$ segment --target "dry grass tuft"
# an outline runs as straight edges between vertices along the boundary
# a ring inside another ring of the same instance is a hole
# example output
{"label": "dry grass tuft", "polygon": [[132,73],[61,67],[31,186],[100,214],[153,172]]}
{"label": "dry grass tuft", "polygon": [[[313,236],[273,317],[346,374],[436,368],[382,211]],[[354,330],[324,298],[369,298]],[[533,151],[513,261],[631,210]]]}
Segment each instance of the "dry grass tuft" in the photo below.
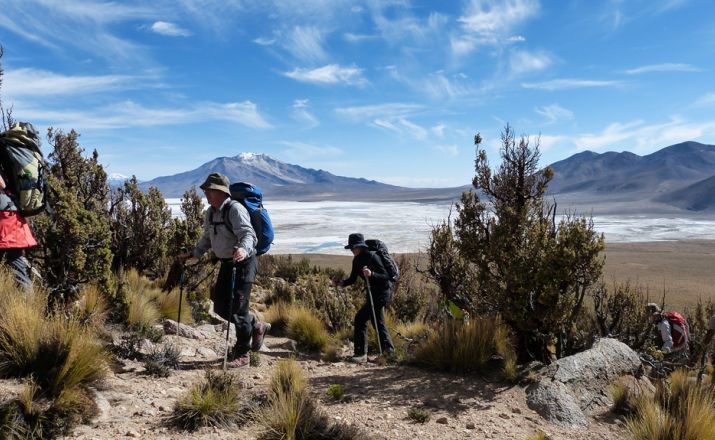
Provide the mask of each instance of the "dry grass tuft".
{"label": "dry grass tuft", "polygon": [[325,348],[330,338],[323,322],[308,309],[300,307],[296,307],[290,314],[287,330],[287,336],[297,342],[302,349],[313,352],[320,352]]}
{"label": "dry grass tuft", "polygon": [[271,330],[272,334],[279,335],[284,334],[287,328],[290,316],[295,306],[293,306],[283,301],[279,301],[271,305],[264,314],[264,320],[272,324]]}
{"label": "dry grass tuft", "polygon": [[241,424],[247,420],[241,409],[238,381],[236,377],[229,373],[217,373],[207,370],[204,380],[200,383],[195,385],[176,401],[173,412],[167,420],[168,424],[182,430],[193,431],[206,426],[225,428],[231,428]]}

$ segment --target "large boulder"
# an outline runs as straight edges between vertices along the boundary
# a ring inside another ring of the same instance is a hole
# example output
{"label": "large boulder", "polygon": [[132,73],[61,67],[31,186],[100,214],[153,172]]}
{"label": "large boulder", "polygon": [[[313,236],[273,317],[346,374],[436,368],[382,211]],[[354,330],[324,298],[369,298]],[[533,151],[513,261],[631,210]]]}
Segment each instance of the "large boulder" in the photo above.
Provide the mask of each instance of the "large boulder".
{"label": "large boulder", "polygon": [[[638,355],[626,345],[615,339],[604,338],[596,342],[590,350],[560,359],[541,370],[539,380],[527,389],[527,404],[548,420],[561,425],[584,425],[585,417],[597,408],[613,404],[607,387],[621,376],[632,375],[639,375],[642,367]],[[574,416],[566,418],[562,414],[572,413],[574,401],[584,418]],[[544,402],[545,398],[553,399],[553,402]]]}

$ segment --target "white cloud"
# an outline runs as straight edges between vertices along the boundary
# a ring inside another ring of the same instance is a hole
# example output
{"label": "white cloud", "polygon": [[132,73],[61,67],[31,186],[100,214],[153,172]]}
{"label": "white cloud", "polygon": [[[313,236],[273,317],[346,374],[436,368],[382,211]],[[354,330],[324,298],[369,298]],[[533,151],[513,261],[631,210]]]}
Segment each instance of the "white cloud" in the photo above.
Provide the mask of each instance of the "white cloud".
{"label": "white cloud", "polygon": [[289,52],[298,60],[311,63],[322,62],[327,59],[327,55],[323,49],[322,46],[324,36],[322,31],[316,27],[308,26],[295,26],[283,43],[285,49]]}
{"label": "white cloud", "polygon": [[319,125],[319,120],[310,112],[309,107],[309,99],[300,99],[298,100],[294,100],[293,107],[293,111],[292,115],[293,119],[300,123],[304,125],[304,128],[313,128]]}
{"label": "white cloud", "polygon": [[337,108],[335,111],[340,115],[349,119],[356,120],[362,120],[376,118],[392,118],[409,115],[424,108],[422,105],[406,103],[386,103],[383,104]]}
{"label": "white cloud", "polygon": [[521,75],[541,71],[549,67],[553,63],[552,58],[550,55],[544,52],[531,52],[520,50],[518,51],[513,51],[510,56],[510,67],[512,75]]}
{"label": "white cloud", "polygon": [[620,86],[623,84],[619,81],[609,80],[595,80],[573,79],[555,79],[541,82],[527,83],[520,84],[523,88],[549,91],[564,90],[582,88],[591,88],[614,87]]}
{"label": "white cloud", "polygon": [[430,129],[434,135],[441,138],[444,137],[444,131],[446,127],[446,125],[441,123],[434,126]]}
{"label": "white cloud", "polygon": [[351,43],[357,43],[379,39],[376,35],[357,34],[349,32],[343,33],[343,38],[347,41]]}
{"label": "white cloud", "polygon": [[571,136],[563,135],[542,136],[542,143],[551,146],[557,145],[563,147],[570,146],[580,150],[606,151],[611,150],[627,150],[642,154],[649,153],[669,145],[685,141],[715,136],[715,120],[695,122],[689,122],[674,115],[668,122],[648,124],[641,120],[637,120],[625,123],[617,122],[608,125],[601,132],[580,134]]}
{"label": "white cloud", "polygon": [[468,54],[481,45],[493,45],[503,42],[509,43],[514,42],[512,34],[514,28],[538,14],[540,7],[538,0],[470,0],[463,14],[458,20],[461,25],[463,34],[451,39],[451,48],[454,54],[459,57]]}
{"label": "white cloud", "polygon": [[412,81],[413,88],[422,92],[434,99],[455,98],[466,96],[473,93],[473,89],[462,79],[458,77],[452,79],[448,78],[441,72],[437,72],[430,75],[423,80]]}
{"label": "white cloud", "polygon": [[59,110],[39,108],[31,105],[26,105],[21,101],[15,103],[15,110],[30,120],[42,122],[49,126],[75,128],[81,131],[93,129],[113,129],[139,127],[164,126],[192,123],[199,121],[224,121],[239,124],[250,128],[265,129],[272,127],[260,113],[255,103],[249,101],[226,103],[205,102],[179,107],[164,108],[160,107],[147,107],[132,101],[127,101],[100,108],[88,110],[77,110],[69,108]]}
{"label": "white cloud", "polygon": [[702,70],[694,66],[688,64],[676,63],[664,63],[660,64],[648,65],[626,70],[625,73],[633,75],[656,72],[698,72]]}
{"label": "white cloud", "polygon": [[61,96],[76,95],[81,95],[112,90],[136,88],[140,85],[146,86],[146,78],[122,75],[68,76],[43,70],[26,68],[4,71],[3,86],[3,92],[10,98],[9,100],[27,97]]}
{"label": "white cloud", "polygon": [[283,74],[288,77],[299,81],[320,84],[341,84],[363,86],[369,82],[362,75],[363,69],[354,66],[350,67],[342,67],[336,64],[330,64],[322,67],[313,69],[303,68],[297,68],[290,72],[284,72]]}
{"label": "white cloud", "polygon": [[175,24],[170,22],[160,21],[155,21],[151,26],[151,30],[156,33],[167,36],[180,37],[184,37],[192,35],[188,30],[182,28]]}
{"label": "white cloud", "polygon": [[715,92],[711,92],[703,95],[696,100],[693,105],[696,106],[708,106],[714,104],[715,104]]}
{"label": "white cloud", "polygon": [[309,157],[335,157],[343,154],[342,150],[333,146],[322,146],[301,142],[285,141],[282,143],[288,147],[284,152],[284,153],[295,158],[303,159]]}
{"label": "white cloud", "polygon": [[255,39],[254,38],[253,42],[259,45],[264,46],[270,46],[276,43],[276,38],[270,38],[260,37]]}
{"label": "white cloud", "polygon": [[574,117],[573,112],[556,104],[552,104],[550,105],[536,108],[535,111],[542,116],[546,118],[546,123],[550,124],[561,121],[568,120],[572,120]]}
{"label": "white cloud", "polygon": [[448,156],[453,157],[457,156],[459,153],[459,149],[457,145],[453,144],[449,145],[438,145],[436,146],[437,150]]}

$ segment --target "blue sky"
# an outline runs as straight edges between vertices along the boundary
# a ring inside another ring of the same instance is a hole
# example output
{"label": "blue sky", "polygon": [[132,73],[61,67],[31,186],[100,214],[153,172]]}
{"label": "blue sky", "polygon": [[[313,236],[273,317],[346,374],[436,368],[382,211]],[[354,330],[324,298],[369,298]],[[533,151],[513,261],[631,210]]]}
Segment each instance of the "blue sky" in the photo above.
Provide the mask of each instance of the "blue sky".
{"label": "blue sky", "polygon": [[715,5],[706,0],[569,0],[361,1],[325,0],[171,0],[106,2],[83,0],[2,0],[0,42],[5,48],[2,96],[6,105],[13,104],[16,119],[33,121],[38,127],[75,128],[86,151],[96,148],[108,171],[145,179],[192,169],[213,158],[248,152],[262,152],[283,161],[348,176],[365,177],[405,186],[454,186],[468,183],[473,175],[473,134],[480,130],[493,163],[497,162],[500,129],[509,121],[518,133],[541,137],[542,164],[554,162],[583,150],[647,153],[687,139],[715,144]]}

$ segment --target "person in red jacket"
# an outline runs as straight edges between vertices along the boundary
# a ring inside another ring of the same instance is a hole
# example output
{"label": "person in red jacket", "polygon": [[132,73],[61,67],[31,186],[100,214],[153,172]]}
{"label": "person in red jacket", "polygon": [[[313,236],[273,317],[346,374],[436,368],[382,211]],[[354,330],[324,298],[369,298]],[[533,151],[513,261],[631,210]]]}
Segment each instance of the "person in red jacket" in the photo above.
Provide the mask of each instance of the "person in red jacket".
{"label": "person in red jacket", "polygon": [[6,181],[0,173],[0,262],[9,266],[13,273],[16,281],[19,285],[25,288],[31,287],[32,283],[30,276],[30,265],[24,255],[24,250],[38,245],[25,218],[19,213],[15,204],[10,196],[6,187]]}

